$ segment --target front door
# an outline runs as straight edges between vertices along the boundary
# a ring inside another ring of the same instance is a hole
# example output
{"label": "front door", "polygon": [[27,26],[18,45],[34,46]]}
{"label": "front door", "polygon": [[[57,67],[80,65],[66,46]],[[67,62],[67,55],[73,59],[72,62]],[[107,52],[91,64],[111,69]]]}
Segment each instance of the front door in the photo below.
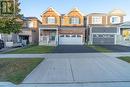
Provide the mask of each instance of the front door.
{"label": "front door", "polygon": [[29,44],[29,36],[27,35],[19,35],[20,42],[23,42],[21,41],[26,40],[27,44]]}
{"label": "front door", "polygon": [[56,32],[54,31],[53,30],[50,34],[49,40],[51,41],[55,41],[56,37]]}

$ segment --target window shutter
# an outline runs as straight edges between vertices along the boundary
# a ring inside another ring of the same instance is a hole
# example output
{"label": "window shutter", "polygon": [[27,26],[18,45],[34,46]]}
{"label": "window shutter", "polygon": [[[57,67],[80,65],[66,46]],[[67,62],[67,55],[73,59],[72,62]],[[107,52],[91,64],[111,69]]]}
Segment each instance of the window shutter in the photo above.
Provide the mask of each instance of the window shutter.
{"label": "window shutter", "polygon": [[79,25],[81,22],[80,17],[79,19]]}

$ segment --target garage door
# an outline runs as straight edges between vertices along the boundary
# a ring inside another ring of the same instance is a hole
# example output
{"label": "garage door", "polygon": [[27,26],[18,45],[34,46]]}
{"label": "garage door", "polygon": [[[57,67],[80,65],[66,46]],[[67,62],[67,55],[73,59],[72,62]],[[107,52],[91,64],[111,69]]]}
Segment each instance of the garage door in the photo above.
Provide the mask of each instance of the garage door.
{"label": "garage door", "polygon": [[62,45],[82,45],[83,44],[82,39],[83,39],[82,35],[70,35],[66,34],[68,35],[60,35],[59,38],[59,44]]}
{"label": "garage door", "polygon": [[114,45],[115,43],[115,35],[113,34],[93,34],[93,44],[98,45]]}

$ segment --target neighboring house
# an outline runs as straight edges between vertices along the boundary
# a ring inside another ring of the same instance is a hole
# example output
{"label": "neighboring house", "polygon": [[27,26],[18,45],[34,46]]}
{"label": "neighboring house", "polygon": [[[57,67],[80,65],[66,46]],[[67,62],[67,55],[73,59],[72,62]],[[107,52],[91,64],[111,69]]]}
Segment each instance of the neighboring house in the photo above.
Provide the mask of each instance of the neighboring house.
{"label": "neighboring house", "polygon": [[7,34],[0,34],[0,39],[2,39],[5,43],[5,47],[11,47],[15,45],[20,42],[21,43],[25,44],[23,45],[30,44],[38,44],[39,40],[39,29],[38,31],[39,27],[39,25],[42,23],[35,17],[25,17],[21,19],[20,20],[20,21],[23,25],[21,31],[21,32],[14,34],[15,33]]}
{"label": "neighboring house", "polygon": [[24,17],[23,20],[23,28],[22,28],[20,33],[18,35],[18,42],[21,42],[27,44],[38,44],[39,38],[39,30],[38,32],[39,25],[42,23],[35,17]]}
{"label": "neighboring house", "polygon": [[87,24],[89,27],[89,44],[102,45],[111,45],[118,44],[119,41],[118,41],[121,34],[120,33],[120,29],[118,27],[119,24],[125,22],[123,21],[125,14],[122,10],[116,9],[114,10],[113,10],[110,12],[106,14],[107,13],[94,13],[87,15]]}
{"label": "neighboring house", "polygon": [[128,46],[126,45],[130,46],[130,22],[123,22],[125,23],[121,23],[118,27],[120,29],[120,33],[119,44],[124,45]]}
{"label": "neighboring house", "polygon": [[[4,41],[5,47],[12,47],[16,42],[17,44],[17,38],[18,34],[16,33],[7,34],[1,33],[0,35],[0,39]],[[22,24],[24,22],[20,19],[18,19],[16,20]]]}
{"label": "neighboring house", "polygon": [[65,14],[59,14],[56,10],[52,8],[48,8],[45,12],[42,13],[42,24],[39,28],[39,45],[83,45],[85,42],[85,28],[87,28],[83,25],[85,25],[84,16],[86,16],[82,13],[76,8],[72,9],[69,13]]}

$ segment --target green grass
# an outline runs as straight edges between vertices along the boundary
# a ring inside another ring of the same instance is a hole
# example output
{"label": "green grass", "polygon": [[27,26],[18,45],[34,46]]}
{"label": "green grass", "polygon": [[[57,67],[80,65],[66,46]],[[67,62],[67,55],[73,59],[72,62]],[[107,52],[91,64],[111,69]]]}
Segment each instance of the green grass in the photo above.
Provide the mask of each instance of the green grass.
{"label": "green grass", "polygon": [[94,49],[99,52],[112,52],[112,51],[100,46],[94,45],[90,45],[86,46]]}
{"label": "green grass", "polygon": [[117,57],[120,59],[129,63],[130,63],[130,56],[127,56],[123,57]]}
{"label": "green grass", "polygon": [[29,46],[29,47],[18,49],[14,51],[8,52],[5,53],[7,54],[36,54],[49,53],[53,51],[54,47],[52,46]]}
{"label": "green grass", "polygon": [[44,60],[40,58],[26,59],[28,58],[20,59],[14,59],[16,58],[11,59],[7,58],[8,59],[2,58],[4,59],[0,59],[0,82],[4,82],[7,81],[17,84],[21,83],[28,74],[42,61]]}

